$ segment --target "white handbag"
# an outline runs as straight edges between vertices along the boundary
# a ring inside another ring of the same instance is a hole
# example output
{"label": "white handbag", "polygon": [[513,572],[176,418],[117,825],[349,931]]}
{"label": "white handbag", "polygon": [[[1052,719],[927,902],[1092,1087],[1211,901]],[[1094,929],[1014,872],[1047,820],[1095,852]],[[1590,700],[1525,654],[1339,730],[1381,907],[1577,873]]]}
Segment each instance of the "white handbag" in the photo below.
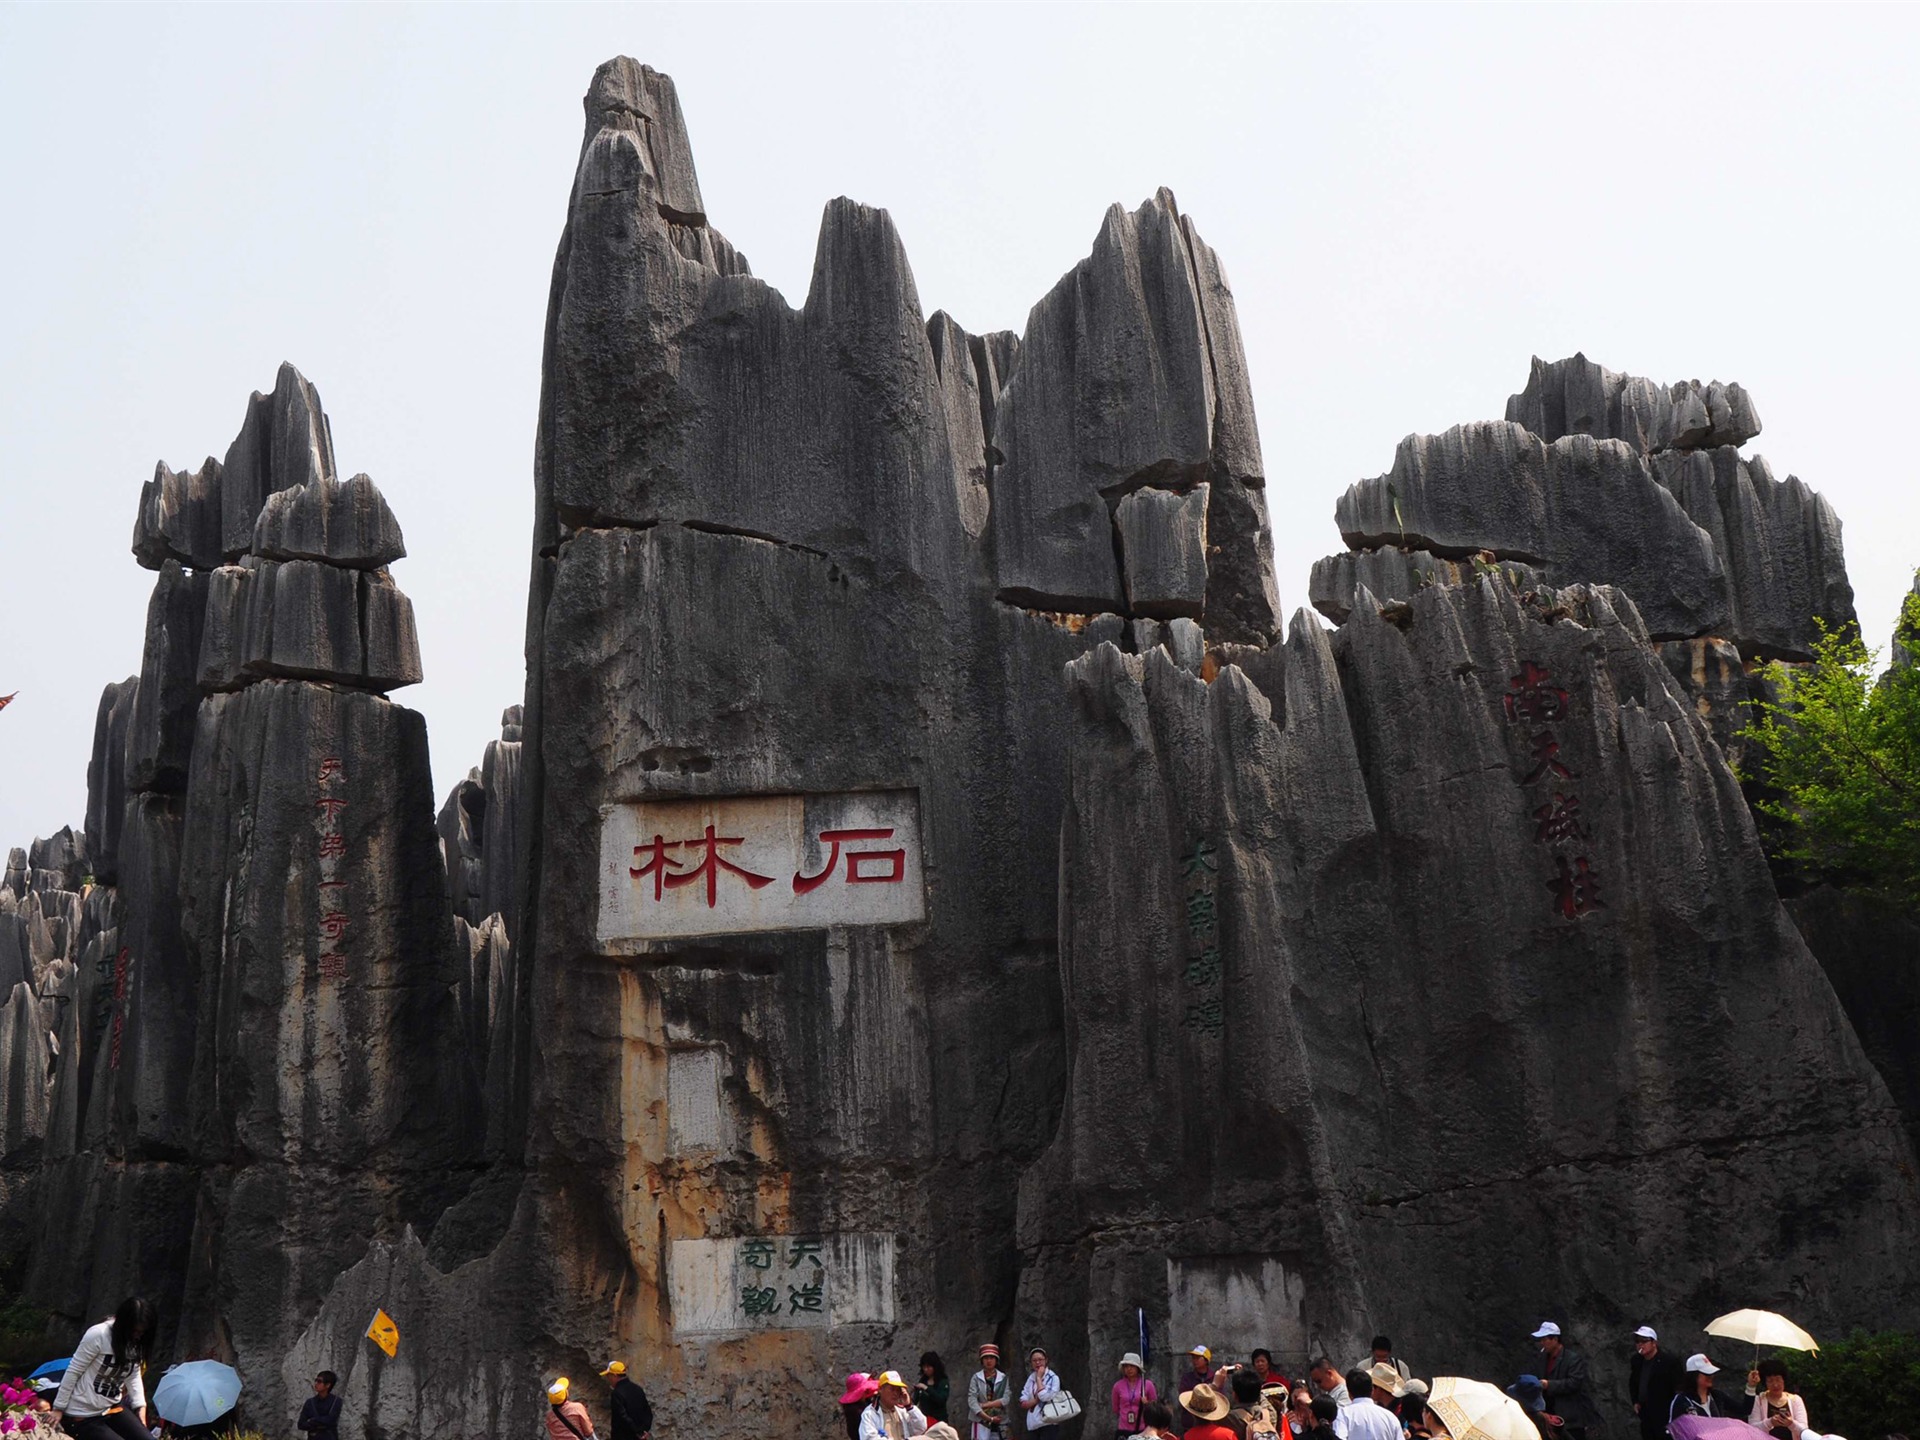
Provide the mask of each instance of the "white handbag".
{"label": "white handbag", "polygon": [[1070,1392],[1060,1389],[1043,1399],[1037,1410],[1044,1424],[1064,1423],[1080,1415],[1083,1409]]}

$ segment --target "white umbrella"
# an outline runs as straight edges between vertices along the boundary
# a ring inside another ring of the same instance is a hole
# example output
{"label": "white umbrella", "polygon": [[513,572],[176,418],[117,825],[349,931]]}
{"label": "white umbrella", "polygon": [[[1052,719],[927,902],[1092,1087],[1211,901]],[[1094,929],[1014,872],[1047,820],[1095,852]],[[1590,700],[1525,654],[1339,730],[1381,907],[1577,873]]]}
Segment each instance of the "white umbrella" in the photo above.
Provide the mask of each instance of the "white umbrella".
{"label": "white umbrella", "polygon": [[1428,1408],[1438,1414],[1455,1440],[1539,1440],[1540,1433],[1521,1406],[1496,1385],[1458,1377],[1438,1377],[1433,1380],[1426,1401]]}
{"label": "white umbrella", "polygon": [[1759,1346],[1770,1346],[1817,1353],[1818,1345],[1807,1332],[1777,1313],[1753,1309],[1742,1309],[1716,1318],[1704,1327],[1706,1334],[1748,1342],[1756,1347],[1756,1357]]}

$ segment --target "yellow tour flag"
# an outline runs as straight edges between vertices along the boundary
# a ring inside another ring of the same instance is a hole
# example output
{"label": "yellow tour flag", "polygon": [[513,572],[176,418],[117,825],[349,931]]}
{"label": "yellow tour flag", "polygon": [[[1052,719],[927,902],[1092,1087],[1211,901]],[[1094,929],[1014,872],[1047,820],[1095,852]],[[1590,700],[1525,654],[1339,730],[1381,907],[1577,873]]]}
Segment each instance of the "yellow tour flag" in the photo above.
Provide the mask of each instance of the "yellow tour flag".
{"label": "yellow tour flag", "polygon": [[383,1309],[377,1309],[366,1333],[390,1358],[396,1356],[399,1334],[396,1325]]}

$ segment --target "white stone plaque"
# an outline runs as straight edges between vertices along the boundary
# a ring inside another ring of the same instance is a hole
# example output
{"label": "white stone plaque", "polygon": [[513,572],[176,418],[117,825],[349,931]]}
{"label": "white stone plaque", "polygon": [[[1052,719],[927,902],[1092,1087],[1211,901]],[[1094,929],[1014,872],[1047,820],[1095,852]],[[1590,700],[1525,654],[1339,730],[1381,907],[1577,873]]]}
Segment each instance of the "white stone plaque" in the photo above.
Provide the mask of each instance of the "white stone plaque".
{"label": "white stone plaque", "polygon": [[677,1156],[700,1150],[718,1150],[726,1147],[726,1130],[722,1102],[721,1057],[717,1049],[673,1050],[668,1055],[668,1107],[672,1148]]}
{"label": "white stone plaque", "polygon": [[1245,1355],[1258,1345],[1270,1348],[1277,1355],[1295,1357],[1307,1354],[1311,1343],[1305,1320],[1305,1281],[1274,1256],[1235,1255],[1168,1259],[1169,1333],[1176,1336],[1205,1335],[1217,1354]]}
{"label": "white stone plaque", "polygon": [[891,1234],[844,1234],[812,1237],[775,1236],[675,1240],[671,1247],[668,1276],[676,1337],[721,1336],[757,1331],[823,1328],[852,1323],[894,1323],[895,1239]]}
{"label": "white stone plaque", "polygon": [[605,953],[630,953],[649,941],[715,935],[906,923],[925,919],[925,902],[917,791],[896,791],[645,801],[609,806],[602,813],[598,939]]}

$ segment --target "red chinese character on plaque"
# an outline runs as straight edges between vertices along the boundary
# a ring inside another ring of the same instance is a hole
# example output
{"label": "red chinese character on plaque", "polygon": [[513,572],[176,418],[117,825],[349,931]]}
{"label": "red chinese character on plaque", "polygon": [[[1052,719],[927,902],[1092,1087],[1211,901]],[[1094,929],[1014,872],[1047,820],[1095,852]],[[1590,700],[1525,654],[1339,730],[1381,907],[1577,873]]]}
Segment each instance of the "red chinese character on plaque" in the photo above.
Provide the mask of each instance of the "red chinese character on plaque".
{"label": "red chinese character on plaque", "polygon": [[1556,792],[1547,803],[1535,808],[1531,813],[1536,821],[1536,841],[1544,843],[1585,837],[1586,829],[1580,818],[1580,798],[1576,795],[1568,795]]}
{"label": "red chinese character on plaque", "polygon": [[1548,722],[1562,718],[1567,714],[1569,695],[1564,688],[1551,684],[1551,672],[1531,660],[1523,662],[1522,673],[1508,678],[1509,691],[1502,699],[1509,720],[1524,720],[1532,722]]}
{"label": "red chinese character on plaque", "polygon": [[750,888],[758,889],[772,883],[773,878],[751,872],[721,857],[719,853],[720,847],[744,844],[744,837],[717,836],[713,823],[705,825],[702,837],[672,844],[691,851],[704,850],[704,858],[692,868],[663,876],[666,888],[679,888],[704,881],[708,909],[716,908],[718,877],[723,870],[742,878]]}
{"label": "red chinese character on plaque", "polygon": [[[845,883],[899,883],[904,878],[905,860],[904,847],[883,850],[849,851],[846,856]],[[840,857],[842,843],[889,839],[895,834],[894,827],[823,830],[818,838],[831,847],[823,869],[816,875],[807,877],[796,871],[792,881],[793,893],[805,895],[829,880]]]}
{"label": "red chinese character on plaque", "polygon": [[656,833],[648,843],[634,846],[634,855],[643,862],[639,865],[630,867],[629,873],[632,878],[644,880],[650,876],[653,880],[654,900],[663,900],[663,880],[684,872],[665,852],[681,848],[685,841],[666,842],[661,834]]}
{"label": "red chinese character on plaque", "polygon": [[1605,905],[1599,894],[1600,878],[1591,870],[1589,856],[1578,856],[1571,864],[1565,856],[1555,856],[1556,876],[1545,884],[1554,894],[1554,906],[1564,918],[1573,919]]}
{"label": "red chinese character on plaque", "polygon": [[342,778],[344,774],[341,758],[329,756],[322,758],[317,778],[318,782],[323,784],[335,779]]}
{"label": "red chinese character on plaque", "polygon": [[344,836],[336,832],[323,835],[320,842],[318,853],[321,858],[335,858],[344,856],[347,852],[346,840]]}
{"label": "red chinese character on plaque", "polygon": [[1525,776],[1521,783],[1530,784],[1550,774],[1560,778],[1575,778],[1575,774],[1562,762],[1557,759],[1561,746],[1551,731],[1541,731],[1531,737],[1532,755],[1536,763],[1535,768]]}
{"label": "red chinese character on plaque", "polygon": [[331,911],[324,914],[319,923],[320,932],[330,941],[338,941],[350,923],[350,916],[340,911]]}
{"label": "red chinese character on plaque", "polygon": [[323,797],[316,801],[317,808],[325,812],[330,823],[337,820],[339,812],[347,807],[347,800],[331,797]]}
{"label": "red chinese character on plaque", "polygon": [[347,965],[347,956],[336,952],[320,954],[318,962],[318,973],[322,979],[338,979],[345,977]]}

